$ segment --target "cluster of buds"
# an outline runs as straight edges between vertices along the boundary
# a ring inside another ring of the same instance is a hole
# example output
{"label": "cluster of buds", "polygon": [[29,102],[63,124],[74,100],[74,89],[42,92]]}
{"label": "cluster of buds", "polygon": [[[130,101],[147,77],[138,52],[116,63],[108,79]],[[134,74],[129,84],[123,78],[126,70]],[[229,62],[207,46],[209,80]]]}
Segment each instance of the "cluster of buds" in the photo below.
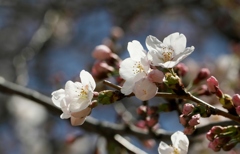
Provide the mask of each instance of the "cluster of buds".
{"label": "cluster of buds", "polygon": [[207,138],[210,142],[208,146],[210,148],[216,152],[220,151],[222,148],[224,151],[228,151],[230,150],[239,142],[240,130],[239,126],[229,126],[225,127],[217,126],[213,126],[206,135]]}
{"label": "cluster of buds", "polygon": [[184,129],[184,133],[188,135],[190,135],[195,131],[196,127],[200,122],[200,114],[195,112],[195,106],[192,104],[186,103],[183,108],[182,114],[180,116],[180,123],[185,127]]}
{"label": "cluster of buds", "polygon": [[95,79],[100,80],[107,78],[109,75],[110,74],[114,72],[117,67],[117,69],[119,68],[120,58],[114,53],[111,50],[108,46],[104,45],[99,45],[98,47],[97,45],[92,53],[92,55],[96,60],[96,61],[93,65],[91,73]]}
{"label": "cluster of buds", "polygon": [[156,106],[151,106],[149,107],[142,105],[140,107],[139,106],[137,110],[138,116],[139,114],[142,120],[138,121],[136,125],[138,127],[143,129],[150,128],[151,128],[157,125],[158,123],[159,118],[158,107]]}
{"label": "cluster of buds", "polygon": [[228,110],[228,112],[234,115],[237,115],[235,107],[239,106],[238,105],[234,106],[233,102],[232,97],[227,94],[224,94],[220,88],[219,85],[218,80],[213,76],[211,76],[211,77],[207,79],[207,83],[209,91],[210,92],[214,94],[218,97],[220,104],[221,102],[222,107]]}

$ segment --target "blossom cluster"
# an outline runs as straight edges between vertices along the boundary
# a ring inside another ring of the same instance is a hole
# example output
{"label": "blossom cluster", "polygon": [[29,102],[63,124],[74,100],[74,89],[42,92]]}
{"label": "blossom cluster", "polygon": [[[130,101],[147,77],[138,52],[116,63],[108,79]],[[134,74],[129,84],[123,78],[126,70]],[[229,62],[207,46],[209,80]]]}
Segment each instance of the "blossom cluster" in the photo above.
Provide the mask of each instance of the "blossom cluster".
{"label": "blossom cluster", "polygon": [[[129,42],[127,46],[129,58],[122,60],[108,47],[104,45],[97,46],[93,51],[92,55],[96,60],[92,68],[92,75],[83,69],[80,73],[80,81],[75,82],[69,81],[65,84],[65,89],[61,89],[57,90],[52,93],[52,100],[54,104],[61,109],[63,113],[60,117],[63,119],[71,118],[71,124],[75,126],[83,124],[86,118],[97,104],[101,104],[105,105],[110,104],[127,97],[134,96],[143,101],[143,105],[137,108],[137,112],[140,120],[135,122],[137,127],[146,131],[150,130],[153,131],[158,128],[159,112],[162,111],[182,110],[179,121],[184,127],[183,132],[178,131],[171,136],[172,147],[163,142],[159,143],[158,154],[167,154],[171,153],[178,154],[186,154],[188,151],[189,142],[186,135],[190,135],[196,130],[196,126],[200,123],[200,118],[208,117],[214,114],[218,114],[227,115],[230,119],[234,116],[239,117],[240,113],[240,95],[235,93],[232,97],[224,93],[220,87],[218,81],[214,76],[210,76],[210,70],[207,68],[200,69],[196,77],[191,80],[186,88],[182,80],[188,71],[188,67],[182,63],[178,63],[194,51],[194,46],[186,47],[187,39],[183,34],[178,33],[174,33],[164,38],[162,42],[153,36],[147,36],[145,43],[146,43],[146,51],[139,41],[135,40]],[[226,150],[230,150],[239,142],[240,130],[238,126],[218,127],[215,126],[207,133],[207,137],[210,142],[208,147],[215,151]],[[107,78],[109,75],[114,77],[118,85],[110,85],[117,90],[103,90],[98,92],[94,91],[96,87],[96,81]],[[216,96],[220,103],[228,112],[221,111],[209,104],[195,97],[198,96],[208,96],[212,94]],[[173,104],[172,103],[161,104],[157,106],[149,106],[147,101],[157,95],[161,97],[171,98],[170,95],[174,96]],[[162,89],[168,91],[169,93],[160,92]]]}
{"label": "blossom cluster", "polygon": [[96,86],[96,84],[91,74],[84,70],[80,71],[80,76],[81,82],[77,82],[67,81],[65,85],[65,89],[60,89],[52,93],[52,99],[53,103],[63,111],[62,115],[60,116],[62,119],[66,119],[71,118],[71,121],[72,125],[81,125],[85,120],[86,116],[90,114],[91,110],[91,101],[94,95],[94,90]]}
{"label": "blossom cluster", "polygon": [[139,42],[135,40],[128,43],[128,49],[130,57],[122,61],[120,65],[119,74],[125,81],[122,87],[121,92],[127,96],[133,92],[138,99],[143,100],[148,100],[155,96],[155,95],[158,90],[158,88],[155,83],[162,83],[164,78],[164,73],[157,69],[157,67],[168,68],[172,68],[178,64],[182,60],[194,51],[194,47],[186,47],[186,37],[182,34],[174,33],[164,38],[163,42],[159,41],[156,37],[150,35],[146,39],[146,44],[148,51],[147,53]]}

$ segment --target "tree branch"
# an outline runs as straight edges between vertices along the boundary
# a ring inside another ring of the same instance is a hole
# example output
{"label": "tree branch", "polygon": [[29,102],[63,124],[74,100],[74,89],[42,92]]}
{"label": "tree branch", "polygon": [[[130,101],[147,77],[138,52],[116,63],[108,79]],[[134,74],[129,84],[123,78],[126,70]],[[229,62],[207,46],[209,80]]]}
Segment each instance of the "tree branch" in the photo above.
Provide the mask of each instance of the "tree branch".
{"label": "tree branch", "polygon": [[114,137],[114,138],[118,143],[129,151],[129,152],[137,154],[148,154],[137,147],[132,144],[127,140],[125,138],[118,134],[117,133]]}
{"label": "tree branch", "polygon": [[[215,107],[200,99],[194,96],[190,93],[187,93],[183,95],[174,94],[170,93],[163,92],[159,92],[154,96],[157,97],[170,98],[181,99],[185,99],[190,100],[199,104],[202,104],[207,106],[211,109],[211,113],[214,115],[220,115],[224,117],[228,118],[238,123],[240,123],[240,118],[239,116],[235,116],[231,114],[221,110]],[[116,90],[120,90],[122,88],[119,86],[115,85],[108,81],[104,80],[104,83],[116,89]],[[126,97],[129,97],[133,96],[136,94],[132,93],[131,94]]]}
{"label": "tree branch", "polygon": [[[171,132],[168,132],[162,129],[158,129],[157,131],[151,132],[150,131],[141,129],[132,124],[117,124],[104,121],[100,121],[94,118],[89,116],[86,120],[84,124],[78,127],[87,131],[94,132],[102,135],[106,137],[111,137],[117,134],[122,135],[130,135],[128,134],[135,136],[140,139],[154,139],[169,140],[170,138]],[[44,106],[48,110],[52,113],[57,114],[55,115],[59,115],[63,112],[60,109],[54,106],[50,98],[35,91],[16,84],[5,80],[4,78],[0,77],[0,90],[2,93],[11,94],[15,94],[31,100]],[[229,122],[225,122],[213,123],[210,125],[202,127],[199,127],[194,135],[198,135],[204,133],[210,129],[213,125],[217,125],[226,126],[232,124],[237,124],[231,121],[227,121]]]}

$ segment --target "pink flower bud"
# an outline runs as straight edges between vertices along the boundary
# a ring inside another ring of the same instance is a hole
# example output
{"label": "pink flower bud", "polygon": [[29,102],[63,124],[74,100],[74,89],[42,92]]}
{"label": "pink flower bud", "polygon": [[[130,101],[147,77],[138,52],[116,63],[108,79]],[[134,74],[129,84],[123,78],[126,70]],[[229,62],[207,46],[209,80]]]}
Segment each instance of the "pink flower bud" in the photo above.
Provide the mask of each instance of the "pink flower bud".
{"label": "pink flower bud", "polygon": [[190,119],[188,123],[190,126],[194,126],[199,124],[200,122],[200,114],[195,114],[197,115],[193,115],[192,118],[193,119]]}
{"label": "pink flower bud", "polygon": [[210,133],[216,134],[214,135],[222,133],[224,130],[224,128],[220,126],[213,126],[210,131],[212,132]]}
{"label": "pink flower bud", "polygon": [[146,121],[142,120],[138,121],[135,125],[138,127],[143,129],[146,128]]}
{"label": "pink flower bud", "polygon": [[220,147],[213,142],[210,142],[208,146],[210,148],[214,151],[217,152],[221,150],[221,147]]}
{"label": "pink flower bud", "polygon": [[179,118],[180,123],[184,126],[187,124],[187,121],[183,114],[181,114]]}
{"label": "pink flower bud", "polygon": [[202,85],[197,89],[197,93],[199,96],[203,95],[207,95],[207,96],[212,94],[208,91],[208,86],[204,84]]}
{"label": "pink flower bud", "polygon": [[216,87],[218,87],[219,86],[218,81],[214,76],[211,76],[211,77],[207,79],[207,82],[208,88],[211,93],[215,93],[216,91]]}
{"label": "pink flower bud", "polygon": [[140,115],[145,114],[147,110],[147,107],[143,105],[142,105],[138,107],[137,110],[137,114]]}
{"label": "pink flower bud", "polygon": [[240,115],[240,106],[236,106],[238,107],[235,107],[237,114]]}
{"label": "pink flower bud", "polygon": [[201,81],[207,78],[208,76],[209,78],[210,72],[208,68],[202,68],[195,79],[194,78],[193,84],[195,84],[195,85],[199,83]]}
{"label": "pink flower bud", "polygon": [[213,141],[215,136],[215,134],[214,134],[210,131],[206,134],[206,138],[210,141]]}
{"label": "pink flower bud", "polygon": [[222,98],[224,97],[224,95],[222,91],[221,91],[219,87],[215,87],[216,92],[215,93],[217,97]]}
{"label": "pink flower bud", "polygon": [[162,83],[163,81],[164,76],[163,72],[156,69],[153,69],[149,74],[148,72],[148,77],[149,81],[158,83]]}
{"label": "pink flower bud", "polygon": [[123,29],[119,27],[113,27],[111,31],[111,34],[114,39],[118,39],[122,37],[124,33]]}
{"label": "pink flower bud", "polygon": [[233,104],[236,106],[240,106],[240,95],[238,94],[234,94],[232,98]]}
{"label": "pink flower bud", "polygon": [[182,110],[183,115],[187,115],[191,113],[194,109],[194,105],[190,104],[191,103],[186,103],[185,105],[184,103],[183,112]]}
{"label": "pink flower bud", "polygon": [[143,142],[144,146],[150,149],[154,147],[156,145],[156,141],[153,139],[147,139],[149,140],[144,140]]}
{"label": "pink flower bud", "polygon": [[155,117],[147,117],[146,122],[146,123],[148,127],[152,127],[158,123],[158,118],[159,120],[158,116],[153,116]]}
{"label": "pink flower bud", "polygon": [[107,77],[107,73],[110,72],[114,71],[114,68],[106,63],[105,61],[96,61],[93,66],[92,69],[91,73],[92,73],[93,76],[98,77],[102,76]]}
{"label": "pink flower bud", "polygon": [[213,143],[221,147],[226,144],[231,140],[231,137],[227,136],[223,136],[221,137],[216,137],[213,142],[215,142]]}
{"label": "pink flower bud", "polygon": [[190,135],[195,131],[196,127],[188,126],[190,127],[185,127],[184,132],[183,130],[184,134],[189,135]]}
{"label": "pink flower bud", "polygon": [[112,52],[109,47],[108,47],[105,45],[99,45],[98,47],[97,45],[92,53],[92,56],[96,59],[101,60],[105,60],[111,57]]}
{"label": "pink flower bud", "polygon": [[183,63],[179,63],[176,67],[176,72],[177,72],[179,76],[185,76],[185,75],[188,71],[188,67]]}

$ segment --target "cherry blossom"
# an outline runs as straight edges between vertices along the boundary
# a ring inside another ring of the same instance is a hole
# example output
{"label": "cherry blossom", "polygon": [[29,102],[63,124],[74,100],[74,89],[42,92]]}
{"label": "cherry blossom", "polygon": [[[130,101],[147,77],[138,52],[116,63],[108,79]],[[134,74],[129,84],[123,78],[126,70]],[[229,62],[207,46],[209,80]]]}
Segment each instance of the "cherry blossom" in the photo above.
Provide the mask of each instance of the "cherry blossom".
{"label": "cherry blossom", "polygon": [[188,151],[189,141],[186,135],[180,131],[175,132],[172,136],[171,135],[172,146],[167,145],[165,142],[160,142],[158,149],[159,154],[187,154]]}
{"label": "cherry blossom", "polygon": [[68,81],[65,85],[65,89],[60,89],[52,93],[52,100],[54,104],[55,105],[60,108],[61,108],[63,112],[61,116],[59,116],[63,119],[71,118],[72,114],[74,118],[77,118],[75,113],[80,113],[78,112],[82,111],[88,107],[91,103],[91,101],[93,97],[93,92],[96,86],[96,84],[91,74],[84,70],[80,71],[80,76],[81,82],[76,82]]}
{"label": "cherry blossom", "polygon": [[[134,92],[136,97],[140,99],[141,100],[146,100],[151,98],[154,97],[158,89],[156,85],[152,82],[156,82],[153,80],[150,81],[151,77],[149,79],[148,75],[152,70],[149,63],[146,52],[142,46],[138,41],[134,40],[134,41],[128,43],[128,49],[130,56],[130,58],[124,59],[120,65],[119,73],[120,75],[125,81],[121,89],[121,92],[126,95],[128,95]],[[164,75],[159,72],[155,74],[159,74]],[[161,81],[162,79],[163,77],[159,76]],[[146,85],[147,83],[147,86],[143,87],[142,86]],[[158,82],[162,82],[158,80],[157,80]]]}
{"label": "cherry blossom", "polygon": [[146,78],[143,78],[141,79],[135,83],[134,87],[133,92],[138,99],[143,100],[143,101],[148,100],[154,97],[158,89],[156,85],[152,82],[150,81]]}
{"label": "cherry blossom", "polygon": [[187,41],[185,35],[181,34],[180,34],[176,32],[176,33],[171,34],[165,38],[164,38],[163,42],[159,41],[156,37],[152,36],[151,35],[146,38],[146,45],[149,51],[148,54],[149,59],[155,67],[156,66],[160,66],[166,68],[172,68],[176,65],[182,60],[189,55],[194,51],[194,47],[193,46],[189,47],[186,48],[186,43]]}

